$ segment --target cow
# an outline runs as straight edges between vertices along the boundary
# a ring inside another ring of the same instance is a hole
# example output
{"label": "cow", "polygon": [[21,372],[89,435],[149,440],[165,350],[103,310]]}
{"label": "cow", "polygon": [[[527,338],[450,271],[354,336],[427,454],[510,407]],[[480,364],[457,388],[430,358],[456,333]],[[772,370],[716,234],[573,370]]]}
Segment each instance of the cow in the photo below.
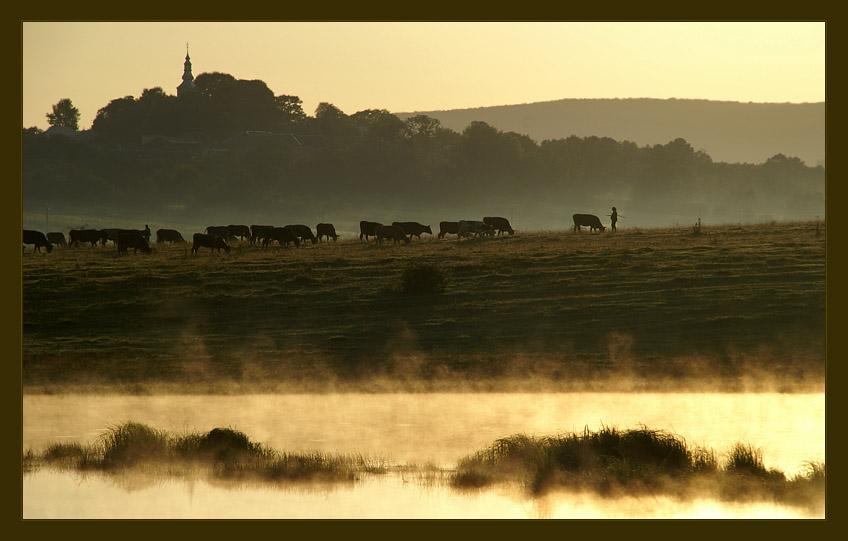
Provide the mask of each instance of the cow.
{"label": "cow", "polygon": [[78,243],[82,242],[83,243],[90,242],[93,248],[98,243],[104,246],[107,239],[107,232],[98,229],[92,229],[88,230],[69,230],[69,246],[74,246]]}
{"label": "cow", "polygon": [[263,240],[271,233],[275,226],[269,225],[251,225],[250,228],[251,233],[250,240],[250,244],[255,245],[258,240]]}
{"label": "cow", "polygon": [[141,235],[146,240],[144,241],[149,242],[151,233],[147,224],[144,230],[135,229],[107,228],[102,230],[106,235],[106,239],[101,244],[105,245],[106,240],[110,240],[117,244],[121,234],[128,233],[133,233]]}
{"label": "cow", "polygon": [[209,226],[205,229],[205,233],[211,235],[217,235],[221,237],[225,240],[229,240],[229,232],[227,226]]}
{"label": "cow", "polygon": [[312,244],[316,244],[318,240],[309,227],[305,225],[299,224],[293,224],[291,225],[286,225],[285,227],[291,230],[297,238],[298,238],[302,241],[306,239],[310,240]]}
{"label": "cow", "polygon": [[192,253],[194,254],[198,252],[198,248],[203,247],[212,249],[211,250],[210,254],[223,249],[226,253],[230,253],[230,249],[223,237],[219,235],[211,234],[195,233],[193,236],[193,242]]}
{"label": "cow", "polygon": [[506,218],[498,217],[484,217],[483,220],[484,223],[493,227],[497,231],[497,235],[500,236],[504,232],[506,232],[513,236],[514,232],[515,232]]}
{"label": "cow", "polygon": [[459,221],[448,222],[450,221],[440,221],[440,231],[437,238],[442,239],[447,234],[458,234],[459,228]]}
{"label": "cow", "polygon": [[403,229],[399,226],[391,225],[392,226],[378,225],[375,231],[377,244],[382,244],[382,239],[392,239],[394,244],[401,240],[409,245],[410,241]]}
{"label": "cow", "polygon": [[263,248],[266,247],[275,240],[282,246],[287,246],[289,242],[293,242],[297,248],[300,244],[300,238],[288,227],[276,227],[270,226],[270,230],[263,233]]}
{"label": "cow", "polygon": [[61,232],[48,232],[46,235],[47,240],[51,243],[55,245],[59,245],[63,246],[67,245],[65,235]]}
{"label": "cow", "polygon": [[159,243],[170,242],[168,243],[181,242],[186,242],[182,236],[178,231],[171,229],[158,229],[156,233],[156,242]]}
{"label": "cow", "polygon": [[601,224],[600,220],[596,215],[586,214],[573,214],[574,230],[575,232],[579,233],[581,225],[590,227],[590,232],[595,230],[604,231],[605,227]]}
{"label": "cow", "polygon": [[326,236],[328,242],[331,236],[334,242],[337,241],[338,236],[333,225],[329,223],[319,223],[316,227],[317,237],[320,242],[322,237]]}
{"label": "cow", "polygon": [[482,237],[482,235],[494,236],[494,228],[490,225],[486,224],[481,221],[477,221],[459,220],[458,239],[467,236],[471,236]]}
{"label": "cow", "polygon": [[250,239],[251,235],[251,232],[249,227],[245,225],[227,225],[227,232],[228,238],[233,238],[237,237],[241,240],[244,240],[245,238]]}
{"label": "cow", "polygon": [[376,236],[376,228],[383,225],[377,222],[360,221],[360,230],[361,232],[359,237],[361,242],[364,235],[366,242],[367,242],[369,236]]}
{"label": "cow", "polygon": [[130,232],[123,232],[118,236],[117,245],[117,249],[118,253],[127,253],[128,248],[133,248],[135,254],[140,250],[145,253],[151,253],[152,251],[147,241],[144,236],[134,231]]}
{"label": "cow", "polygon": [[47,253],[51,253],[53,249],[53,246],[42,232],[33,230],[23,230],[22,235],[22,240],[24,245],[34,245],[34,248],[33,252],[40,251],[40,249],[43,245],[46,249]]}
{"label": "cow", "polygon": [[392,225],[401,227],[406,235],[409,235],[410,239],[413,235],[421,239],[421,234],[426,233],[433,234],[430,225],[423,225],[417,222],[393,222]]}

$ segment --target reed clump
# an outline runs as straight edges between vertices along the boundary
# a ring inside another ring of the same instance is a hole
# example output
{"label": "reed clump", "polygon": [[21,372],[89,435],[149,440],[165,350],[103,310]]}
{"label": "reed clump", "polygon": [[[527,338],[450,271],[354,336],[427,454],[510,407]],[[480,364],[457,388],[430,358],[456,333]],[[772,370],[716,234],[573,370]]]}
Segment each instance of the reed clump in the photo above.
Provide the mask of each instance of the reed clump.
{"label": "reed clump", "polygon": [[322,453],[298,453],[280,452],[253,441],[245,434],[232,428],[215,428],[208,432],[174,435],[134,421],[110,427],[95,443],[86,446],[75,443],[52,444],[39,455],[30,450],[23,457],[24,471],[32,471],[43,466],[65,469],[94,470],[109,473],[140,469],[152,473],[160,471],[170,475],[194,475],[205,472],[216,478],[273,482],[278,481],[320,480],[325,481],[351,481],[363,473],[385,473],[389,470],[384,462],[359,455],[334,455]]}
{"label": "reed clump", "polygon": [[788,481],[782,472],[765,468],[761,450],[750,444],[737,443],[730,451],[725,462],[720,463],[714,450],[688,446],[682,438],[673,434],[644,427],[627,431],[604,426],[600,430],[554,436],[536,437],[520,434],[498,439],[487,448],[461,459],[450,482],[456,488],[481,488],[494,483],[518,483],[535,497],[554,490],[589,490],[603,495],[655,493],[674,494],[680,497],[695,497],[710,493],[723,500],[734,501],[749,499],[773,498],[790,504],[809,505],[824,495],[825,468],[823,463],[810,463],[808,473]]}

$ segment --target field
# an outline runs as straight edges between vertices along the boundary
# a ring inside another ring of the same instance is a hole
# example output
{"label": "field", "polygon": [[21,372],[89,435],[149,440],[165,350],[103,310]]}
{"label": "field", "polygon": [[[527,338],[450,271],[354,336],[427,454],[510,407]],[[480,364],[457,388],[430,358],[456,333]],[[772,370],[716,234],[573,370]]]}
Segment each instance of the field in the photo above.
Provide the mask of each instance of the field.
{"label": "field", "polygon": [[[823,391],[825,366],[825,224],[809,222],[729,225],[662,229],[628,229],[617,232],[519,231],[513,236],[466,240],[426,238],[406,244],[377,246],[350,238],[328,243],[264,249],[234,242],[231,253],[191,252],[191,244],[155,245],[153,254],[118,254],[114,247],[56,248],[51,254],[33,253],[30,245],[22,256],[22,382],[26,393],[113,389],[118,392],[279,392],[479,390],[641,390],[686,389]],[[400,291],[401,275],[412,262],[432,265],[443,272],[447,280],[444,292],[415,295]]]}

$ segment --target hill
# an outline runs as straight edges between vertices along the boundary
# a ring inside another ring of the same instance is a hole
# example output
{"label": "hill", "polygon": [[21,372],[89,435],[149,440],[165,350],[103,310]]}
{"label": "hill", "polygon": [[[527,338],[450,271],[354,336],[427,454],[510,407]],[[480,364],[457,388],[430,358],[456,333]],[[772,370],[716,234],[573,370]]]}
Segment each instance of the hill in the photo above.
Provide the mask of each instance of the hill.
{"label": "hill", "polygon": [[595,136],[631,141],[639,145],[665,144],[679,137],[689,142],[695,149],[703,150],[717,162],[740,163],[761,163],[778,153],[799,158],[810,166],[824,164],[826,103],[747,103],[703,100],[638,98],[634,99],[567,99],[544,102],[440,111],[426,111],[395,113],[401,120],[420,113],[438,119],[444,127],[461,132],[471,121],[483,121],[503,131],[510,131],[526,135],[539,142],[548,139],[557,139],[575,135],[580,137]]}

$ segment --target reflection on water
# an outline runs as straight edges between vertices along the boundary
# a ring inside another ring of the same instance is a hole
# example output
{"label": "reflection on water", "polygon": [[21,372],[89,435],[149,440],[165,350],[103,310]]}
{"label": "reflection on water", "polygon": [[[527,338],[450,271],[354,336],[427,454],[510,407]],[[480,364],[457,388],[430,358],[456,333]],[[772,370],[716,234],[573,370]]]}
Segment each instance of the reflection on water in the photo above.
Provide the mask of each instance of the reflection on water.
{"label": "reflection on water", "polygon": [[[780,469],[790,476],[803,470],[806,460],[825,460],[825,403],[823,394],[642,394],[610,393],[534,394],[378,394],[202,396],[25,396],[23,402],[23,449],[41,450],[49,443],[65,441],[94,442],[107,426],[132,420],[174,433],[207,431],[215,427],[232,427],[269,447],[284,451],[349,452],[421,464],[428,462],[450,468],[461,457],[490,445],[495,439],[517,433],[545,435],[611,426],[626,429],[640,425],[670,431],[685,438],[687,444],[709,446],[721,454],[738,441],[749,442],[763,449],[765,467]],[[24,476],[24,517],[101,517],[338,518],[444,518],[759,517],[801,517],[801,511],[769,504],[725,505],[709,500],[683,503],[652,497],[648,506],[644,500],[599,501],[587,496],[553,496],[535,500],[497,488],[469,495],[438,484],[423,485],[396,475],[369,477],[356,484],[309,490],[263,486],[234,489],[201,481],[160,480],[130,491],[131,483],[95,476],[41,471]]]}
{"label": "reflection on water", "polygon": [[370,476],[355,485],[315,488],[292,486],[229,486],[201,481],[166,480],[147,485],[143,490],[128,490],[124,482],[95,475],[85,477],[43,470],[24,477],[24,519],[100,518],[129,519],[295,519],[495,519],[714,518],[824,518],[819,516],[808,516],[803,509],[780,506],[770,502],[726,503],[706,499],[683,502],[667,497],[601,499],[588,494],[553,494],[533,500],[515,489],[494,488],[478,492],[461,492],[439,484],[419,485],[398,475]]}

